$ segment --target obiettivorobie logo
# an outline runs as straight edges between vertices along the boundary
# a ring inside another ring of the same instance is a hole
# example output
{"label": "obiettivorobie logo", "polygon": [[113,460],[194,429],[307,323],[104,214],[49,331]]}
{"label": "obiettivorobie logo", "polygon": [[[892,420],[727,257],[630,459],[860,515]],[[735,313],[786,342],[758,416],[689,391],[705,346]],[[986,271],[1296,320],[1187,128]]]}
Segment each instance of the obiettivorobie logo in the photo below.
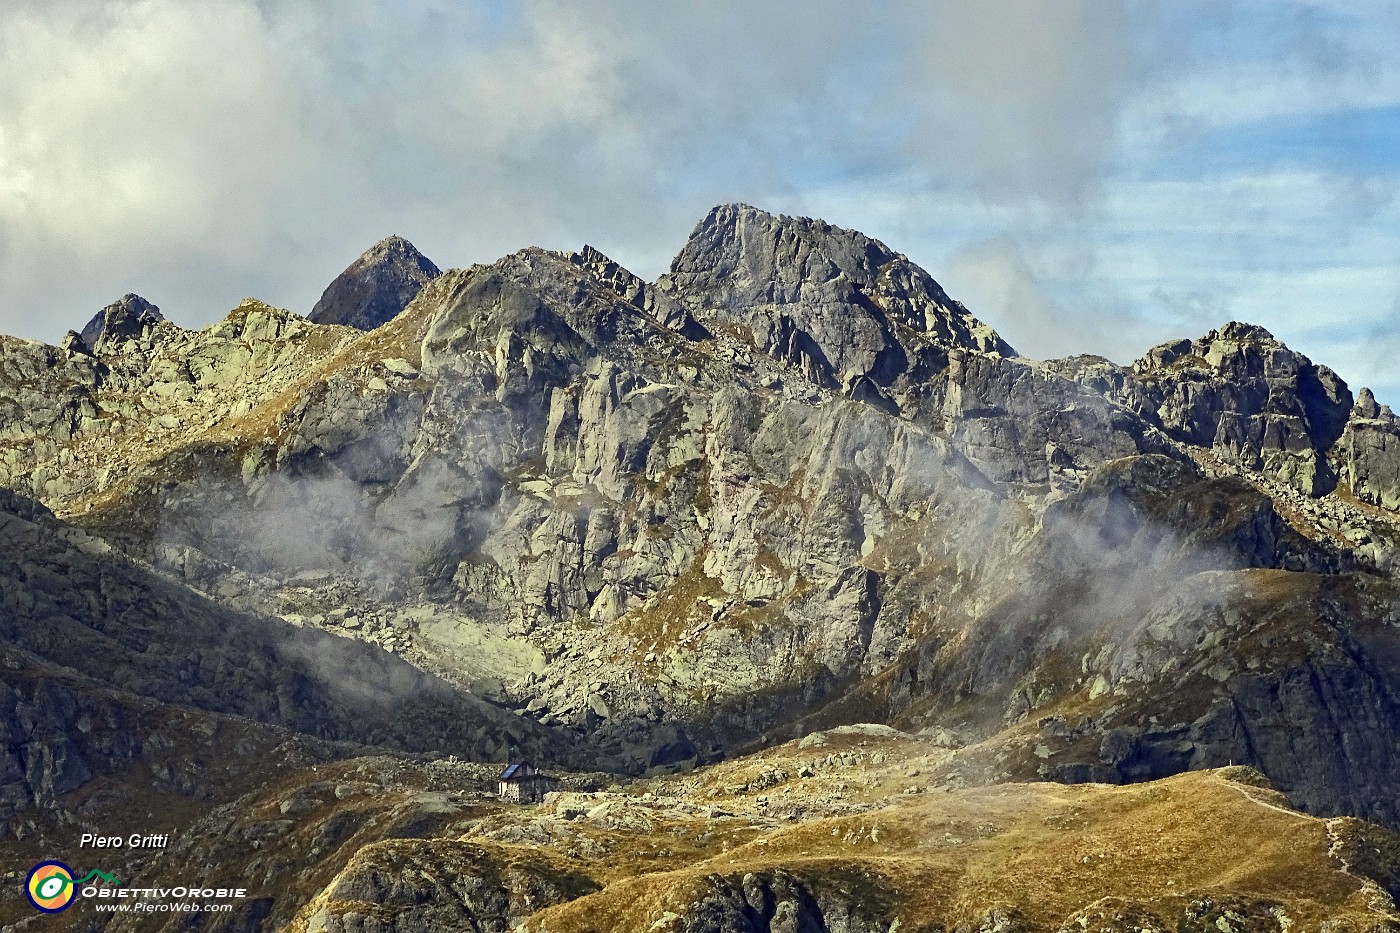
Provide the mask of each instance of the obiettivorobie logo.
{"label": "obiettivorobie logo", "polygon": [[94,869],[79,878],[65,862],[48,860],[33,866],[26,879],[24,892],[34,908],[45,913],[58,913],[69,908],[79,897],[90,902],[97,911],[132,913],[181,912],[200,913],[230,912],[234,909],[234,902],[248,898],[247,888],[237,887],[211,887],[202,882],[170,887],[128,886],[106,871]]}
{"label": "obiettivorobie logo", "polygon": [[37,864],[30,872],[26,880],[25,892],[30,902],[37,910],[47,913],[58,913],[71,906],[76,897],[78,887],[99,879],[107,884],[120,886],[121,882],[111,875],[98,869],[94,869],[80,879],[75,879],[72,869],[63,862],[51,860]]}

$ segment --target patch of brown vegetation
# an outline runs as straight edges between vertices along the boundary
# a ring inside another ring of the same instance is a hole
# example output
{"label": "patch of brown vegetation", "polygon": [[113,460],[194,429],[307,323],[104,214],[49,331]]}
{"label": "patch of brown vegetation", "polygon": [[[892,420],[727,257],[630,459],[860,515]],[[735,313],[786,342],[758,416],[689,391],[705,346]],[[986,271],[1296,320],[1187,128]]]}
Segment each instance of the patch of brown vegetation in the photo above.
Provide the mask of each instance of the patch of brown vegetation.
{"label": "patch of brown vegetation", "polygon": [[578,900],[541,911],[526,928],[553,933],[662,930],[667,912],[680,917],[713,887],[711,879],[787,873],[812,892],[860,902],[864,910],[900,921],[901,928],[921,929],[977,922],[989,905],[1004,905],[1019,912],[1029,930],[1054,930],[1077,911],[1104,898],[1118,898],[1164,917],[1179,917],[1194,900],[1236,898],[1281,910],[1297,929],[1318,929],[1323,920],[1350,920],[1363,926],[1382,920],[1362,879],[1348,872],[1330,853],[1332,842],[1326,823],[1256,798],[1260,792],[1213,772],[1194,772],[1143,786],[1005,785],[913,797],[870,813],[813,821],[769,832],[749,843],[680,870],[634,876]]}

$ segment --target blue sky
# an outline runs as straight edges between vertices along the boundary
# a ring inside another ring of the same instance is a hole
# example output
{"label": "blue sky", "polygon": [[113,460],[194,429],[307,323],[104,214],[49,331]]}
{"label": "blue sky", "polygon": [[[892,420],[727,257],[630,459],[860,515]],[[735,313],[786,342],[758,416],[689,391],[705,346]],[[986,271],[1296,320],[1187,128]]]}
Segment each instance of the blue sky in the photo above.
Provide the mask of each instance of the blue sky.
{"label": "blue sky", "polygon": [[1126,363],[1160,340],[1198,335],[1231,319],[1253,321],[1392,404],[1400,398],[1400,73],[1396,5],[1338,0],[1177,2],[1054,0],[705,3],[399,0],[12,0],[0,17],[0,331],[53,342],[122,292],[138,291],[187,327],[212,323],[249,294],[305,313],[334,275],[370,243],[392,232],[409,237],[441,266],[488,261],[527,244],[569,249],[588,241],[649,278],[663,271],[697,219],[714,203],[737,200],[861,229],[911,256],[1028,356],[1092,352]]}

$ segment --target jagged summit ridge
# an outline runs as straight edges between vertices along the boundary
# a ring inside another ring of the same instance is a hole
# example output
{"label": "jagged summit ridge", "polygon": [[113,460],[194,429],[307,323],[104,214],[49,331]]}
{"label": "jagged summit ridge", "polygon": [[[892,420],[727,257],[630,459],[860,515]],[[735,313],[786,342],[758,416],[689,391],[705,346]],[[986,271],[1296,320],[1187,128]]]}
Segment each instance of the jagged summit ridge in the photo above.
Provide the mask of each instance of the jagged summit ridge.
{"label": "jagged summit ridge", "polygon": [[393,235],[378,242],[353,262],[329,285],[309,315],[314,323],[347,325],[363,330],[372,330],[397,316],[429,281],[441,274],[441,270],[406,239]]}

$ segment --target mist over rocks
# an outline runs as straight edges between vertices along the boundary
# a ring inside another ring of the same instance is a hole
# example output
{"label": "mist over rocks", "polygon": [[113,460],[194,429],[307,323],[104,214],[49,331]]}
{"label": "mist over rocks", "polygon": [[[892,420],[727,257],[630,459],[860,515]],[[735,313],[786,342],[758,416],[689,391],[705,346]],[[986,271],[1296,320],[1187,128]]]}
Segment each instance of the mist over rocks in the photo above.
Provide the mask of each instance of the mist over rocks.
{"label": "mist over rocks", "polygon": [[378,242],[354,261],[328,286],[307,317],[315,323],[345,325],[368,331],[388,322],[401,313],[427,282],[437,277],[442,272],[410,242],[398,236],[391,236]]}
{"label": "mist over rocks", "polygon": [[[745,754],[853,723],[878,723],[939,752],[920,779],[944,789],[1018,780],[1133,782],[1241,763],[1261,770],[1293,804],[1330,818],[1344,814],[1399,825],[1400,682],[1390,662],[1400,650],[1400,450],[1395,415],[1259,328],[1237,323],[1150,350],[1130,368],[1097,358],[1026,360],[906,258],[855,231],[727,204],[704,217],[665,275],[647,283],[591,246],[569,253],[527,247],[486,265],[421,274],[394,313],[322,323],[250,299],[204,331],[187,331],[131,305],[92,347],[0,340],[0,479],[17,491],[1,522],[8,647],[145,700],[246,717],[305,736],[496,760],[521,754],[622,775],[708,773]],[[55,714],[27,800],[57,798],[92,770],[72,716]],[[742,910],[740,894],[806,911],[829,902],[776,877],[707,894],[716,916]],[[324,903],[354,889],[389,899],[419,853],[361,859]],[[371,249],[364,269],[331,288],[359,309],[394,291],[365,269],[404,269],[407,245]],[[514,917],[524,902],[481,879]]]}
{"label": "mist over rocks", "polygon": [[454,747],[475,754],[529,749],[537,755],[555,756],[564,749],[553,737],[389,655],[353,640],[220,605],[123,557],[109,544],[60,521],[39,504],[0,489],[0,580],[4,580],[1,636],[7,645],[117,689],[169,703],[243,716],[318,737],[417,750]]}

